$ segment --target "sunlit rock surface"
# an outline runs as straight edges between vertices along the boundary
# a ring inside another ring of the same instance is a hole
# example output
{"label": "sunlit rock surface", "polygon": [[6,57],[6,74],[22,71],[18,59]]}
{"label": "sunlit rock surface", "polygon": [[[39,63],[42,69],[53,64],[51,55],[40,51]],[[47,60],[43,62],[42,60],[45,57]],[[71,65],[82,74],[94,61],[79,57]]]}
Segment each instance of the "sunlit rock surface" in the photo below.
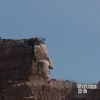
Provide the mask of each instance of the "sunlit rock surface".
{"label": "sunlit rock surface", "polygon": [[32,42],[32,39],[23,39],[19,40],[7,39],[1,39],[0,42],[0,100],[100,100],[100,91],[99,89],[100,87],[98,83],[98,88],[95,90],[88,90],[88,93],[86,94],[78,94],[77,83],[69,80],[61,81],[63,80],[49,79],[45,78],[44,76],[38,73],[37,74],[37,70],[36,63],[34,57],[34,50],[33,45],[34,47],[34,42]]}

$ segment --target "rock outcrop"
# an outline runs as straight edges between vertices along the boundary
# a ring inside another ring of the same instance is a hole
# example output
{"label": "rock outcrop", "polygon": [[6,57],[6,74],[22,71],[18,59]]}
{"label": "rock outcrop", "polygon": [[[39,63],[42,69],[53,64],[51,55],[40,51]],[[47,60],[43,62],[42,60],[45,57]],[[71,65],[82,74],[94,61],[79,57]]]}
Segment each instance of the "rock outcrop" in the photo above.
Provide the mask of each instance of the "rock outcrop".
{"label": "rock outcrop", "polygon": [[[82,96],[77,94],[77,83],[68,80],[64,81],[53,79],[49,79],[45,78],[43,74],[37,72],[36,59],[35,60],[34,47],[34,38],[32,39],[23,39],[19,40],[7,39],[1,39],[0,42],[0,100],[93,100],[90,98],[91,99],[86,99],[92,94],[94,94],[94,92],[89,92],[89,94],[84,96],[83,94]],[[99,91],[100,93],[99,88],[95,93],[98,98],[99,99],[92,99],[95,100],[100,100]]]}

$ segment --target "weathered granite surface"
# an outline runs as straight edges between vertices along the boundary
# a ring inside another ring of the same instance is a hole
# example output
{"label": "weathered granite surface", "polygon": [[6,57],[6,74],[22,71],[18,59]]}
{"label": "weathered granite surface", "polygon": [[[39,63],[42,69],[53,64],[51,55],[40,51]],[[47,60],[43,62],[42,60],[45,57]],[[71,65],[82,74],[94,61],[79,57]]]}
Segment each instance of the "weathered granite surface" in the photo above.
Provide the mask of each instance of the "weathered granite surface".
{"label": "weathered granite surface", "polygon": [[[34,56],[34,52],[33,47],[34,43],[32,39],[23,39],[19,40],[7,39],[1,39],[0,42],[0,100],[100,100],[100,91],[99,89],[95,91],[89,92],[88,94],[84,95],[78,95],[77,92],[77,87],[76,82],[68,81],[69,80],[64,81],[53,79],[45,79],[43,75],[39,74],[36,70],[36,66]],[[92,96],[93,94],[93,98]]]}

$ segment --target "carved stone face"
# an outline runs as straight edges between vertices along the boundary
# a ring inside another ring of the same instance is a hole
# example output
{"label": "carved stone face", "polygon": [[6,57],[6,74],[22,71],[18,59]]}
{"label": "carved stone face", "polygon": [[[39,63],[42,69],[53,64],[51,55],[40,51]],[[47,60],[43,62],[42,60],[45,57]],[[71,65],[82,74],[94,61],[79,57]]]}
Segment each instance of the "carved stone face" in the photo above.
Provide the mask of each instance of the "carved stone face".
{"label": "carved stone face", "polygon": [[49,67],[50,65],[48,61],[46,60],[40,60],[37,62],[37,66],[39,73],[40,73],[45,77],[49,78],[48,73],[49,75],[49,69],[50,71]]}

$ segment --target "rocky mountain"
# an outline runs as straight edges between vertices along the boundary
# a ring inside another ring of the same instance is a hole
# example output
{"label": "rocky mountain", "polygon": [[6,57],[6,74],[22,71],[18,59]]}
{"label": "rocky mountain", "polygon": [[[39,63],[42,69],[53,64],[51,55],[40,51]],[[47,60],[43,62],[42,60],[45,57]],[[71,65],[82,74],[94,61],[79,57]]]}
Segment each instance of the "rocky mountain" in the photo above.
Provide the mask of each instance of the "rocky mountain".
{"label": "rocky mountain", "polygon": [[[8,39],[0,39],[0,100],[100,100],[100,89],[99,89],[92,91],[91,91],[87,94],[78,94],[78,92],[77,83],[69,80],[62,81],[64,80],[49,79],[45,78],[41,73],[37,73],[37,69],[34,51],[34,38],[30,38],[32,39],[22,39],[18,40]],[[94,96],[92,97],[91,98],[91,93]],[[96,98],[98,99],[95,99]]]}

